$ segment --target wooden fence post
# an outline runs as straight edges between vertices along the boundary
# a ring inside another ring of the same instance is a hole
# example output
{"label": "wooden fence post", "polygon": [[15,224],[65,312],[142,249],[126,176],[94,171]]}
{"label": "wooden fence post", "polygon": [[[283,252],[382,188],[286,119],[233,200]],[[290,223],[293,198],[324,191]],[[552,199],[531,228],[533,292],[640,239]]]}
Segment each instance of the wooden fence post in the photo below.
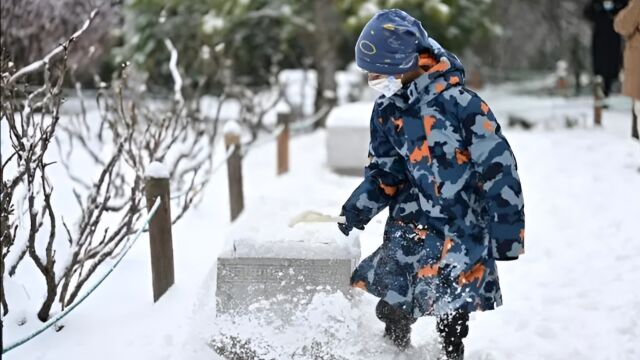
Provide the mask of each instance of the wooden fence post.
{"label": "wooden fence post", "polygon": [[284,126],[284,130],[280,134],[277,139],[277,175],[281,175],[289,171],[289,149],[290,129],[289,125],[291,120],[291,113],[278,113],[277,116],[278,116],[277,121],[278,126]]}
{"label": "wooden fence post", "polygon": [[233,146],[234,148],[231,155],[228,157],[227,162],[229,193],[230,205],[230,216],[232,222],[240,215],[244,208],[243,184],[242,167],[242,158],[240,136],[239,125],[234,122],[225,125],[224,137],[227,151]]}
{"label": "wooden fence post", "polygon": [[161,203],[155,214],[151,219],[149,223],[149,230],[152,274],[153,296],[155,303],[174,283],[174,267],[172,241],[172,222],[170,204],[170,196],[169,175],[161,163],[152,163],[149,167],[145,185],[147,209],[150,211],[159,196]]}
{"label": "wooden fence post", "polygon": [[602,117],[603,101],[604,95],[602,87],[603,87],[603,80],[600,76],[596,76],[594,84],[594,120],[596,126],[602,126]]}

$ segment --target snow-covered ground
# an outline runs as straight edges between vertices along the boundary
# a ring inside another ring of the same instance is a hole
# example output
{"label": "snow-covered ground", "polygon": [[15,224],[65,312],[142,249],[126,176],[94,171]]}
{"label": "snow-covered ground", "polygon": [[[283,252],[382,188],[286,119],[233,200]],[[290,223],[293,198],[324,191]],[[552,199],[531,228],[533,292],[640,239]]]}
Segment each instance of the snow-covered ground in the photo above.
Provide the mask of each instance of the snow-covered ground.
{"label": "snow-covered ground", "polygon": [[[473,314],[467,345],[468,360],[531,359],[640,359],[640,289],[635,285],[640,277],[640,239],[638,226],[640,215],[640,144],[629,139],[629,113],[624,100],[615,98],[615,106],[605,112],[604,128],[581,127],[564,130],[565,113],[591,122],[591,104],[587,98],[571,100],[517,96],[495,89],[480,91],[504,124],[509,114],[525,115],[545,124],[530,131],[505,129],[517,157],[524,190],[527,219],[527,253],[517,262],[500,263],[499,267],[505,305],[495,311]],[[367,294],[348,300],[339,294],[318,295],[309,308],[293,317],[286,326],[277,321],[248,314],[234,318],[215,316],[215,261],[230,231],[226,174],[222,168],[208,188],[205,202],[173,228],[176,283],[158,303],[152,303],[149,249],[144,236],[102,286],[62,322],[64,329],[58,332],[50,330],[2,358],[9,360],[54,359],[217,359],[207,342],[221,333],[252,337],[269,359],[303,358],[305,344],[309,350],[315,341],[324,344],[322,351],[347,359],[436,359],[435,319],[421,318],[413,328],[413,349],[401,355],[381,339],[383,325],[374,316],[375,299]],[[291,146],[291,173],[281,178],[275,176],[275,145],[268,145],[250,153],[244,164],[246,207],[258,206],[279,196],[311,208],[335,213],[361,179],[332,174],[326,167],[325,132],[319,132],[295,138]],[[40,324],[32,313],[23,327],[16,324],[25,313],[12,312],[4,321],[4,345],[37,328]],[[380,244],[385,213],[375,218],[361,235],[362,256],[367,256]],[[296,212],[273,203],[272,221],[287,223]],[[14,280],[6,291],[24,291]]]}

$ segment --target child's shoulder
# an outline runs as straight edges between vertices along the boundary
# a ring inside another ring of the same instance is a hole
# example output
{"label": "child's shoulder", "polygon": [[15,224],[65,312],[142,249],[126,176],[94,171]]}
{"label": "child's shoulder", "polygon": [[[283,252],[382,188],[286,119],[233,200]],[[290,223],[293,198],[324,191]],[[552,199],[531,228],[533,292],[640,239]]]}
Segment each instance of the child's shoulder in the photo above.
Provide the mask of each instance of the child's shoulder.
{"label": "child's shoulder", "polygon": [[458,118],[464,118],[476,114],[482,113],[487,114],[489,110],[488,106],[484,100],[474,91],[463,86],[453,86],[439,94],[435,100],[435,105],[440,108],[444,113],[455,113]]}
{"label": "child's shoulder", "polygon": [[479,115],[492,116],[490,108],[487,102],[476,92],[464,86],[457,86],[449,89],[444,93],[442,94],[446,100],[454,102],[458,114],[461,119],[469,116]]}

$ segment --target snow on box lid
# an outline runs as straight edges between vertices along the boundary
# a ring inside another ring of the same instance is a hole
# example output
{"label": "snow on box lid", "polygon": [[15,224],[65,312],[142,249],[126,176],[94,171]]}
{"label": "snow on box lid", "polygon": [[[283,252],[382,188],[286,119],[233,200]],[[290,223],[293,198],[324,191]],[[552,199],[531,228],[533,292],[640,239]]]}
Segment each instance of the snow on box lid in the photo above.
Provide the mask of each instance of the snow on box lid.
{"label": "snow on box lid", "polygon": [[347,238],[342,234],[334,223],[307,223],[299,224],[292,228],[288,224],[290,219],[304,210],[295,207],[289,208],[285,211],[274,211],[273,206],[255,206],[250,209],[246,209],[233,225],[228,235],[220,257],[227,258],[243,258],[247,257],[268,258],[323,259],[349,259],[360,258],[360,248],[358,231],[353,231]]}

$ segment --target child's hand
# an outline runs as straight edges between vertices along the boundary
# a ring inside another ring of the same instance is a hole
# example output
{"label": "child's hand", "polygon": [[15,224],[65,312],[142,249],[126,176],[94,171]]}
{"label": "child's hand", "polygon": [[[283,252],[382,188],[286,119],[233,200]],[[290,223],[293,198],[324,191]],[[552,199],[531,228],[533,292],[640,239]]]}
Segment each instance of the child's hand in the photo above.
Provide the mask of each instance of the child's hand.
{"label": "child's hand", "polygon": [[354,228],[361,230],[364,230],[364,221],[356,212],[346,209],[344,205],[342,211],[340,215],[345,217],[345,223],[338,223],[338,227],[341,232],[346,236],[348,236],[351,230]]}

